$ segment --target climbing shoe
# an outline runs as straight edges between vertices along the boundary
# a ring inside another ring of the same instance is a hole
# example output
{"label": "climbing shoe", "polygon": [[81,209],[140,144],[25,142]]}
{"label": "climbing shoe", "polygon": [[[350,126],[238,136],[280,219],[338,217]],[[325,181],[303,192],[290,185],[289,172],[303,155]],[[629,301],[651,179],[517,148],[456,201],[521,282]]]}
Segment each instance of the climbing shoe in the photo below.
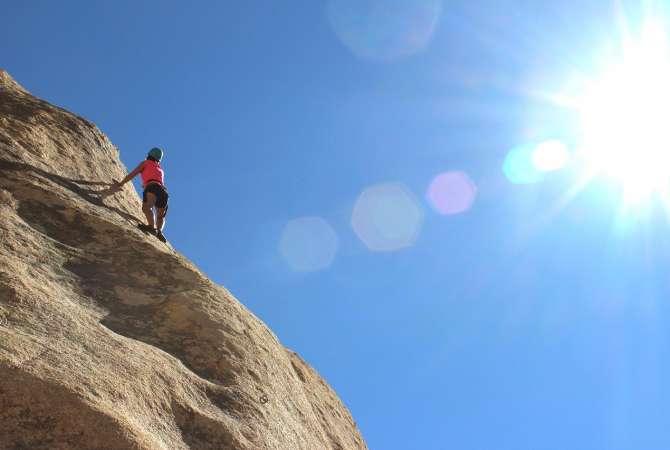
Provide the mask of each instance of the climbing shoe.
{"label": "climbing shoe", "polygon": [[145,224],[140,223],[140,224],[137,225],[140,230],[148,234],[156,235],[157,231],[157,230]]}
{"label": "climbing shoe", "polygon": [[156,230],[156,236],[161,242],[166,243],[167,241],[165,237],[161,231],[160,230]]}

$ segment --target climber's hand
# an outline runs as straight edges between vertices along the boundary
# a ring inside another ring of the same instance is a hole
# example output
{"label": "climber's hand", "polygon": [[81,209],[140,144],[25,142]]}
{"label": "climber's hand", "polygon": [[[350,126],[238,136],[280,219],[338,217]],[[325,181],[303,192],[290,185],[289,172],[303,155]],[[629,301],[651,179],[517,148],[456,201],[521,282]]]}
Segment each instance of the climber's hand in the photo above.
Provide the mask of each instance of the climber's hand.
{"label": "climber's hand", "polygon": [[103,191],[101,193],[102,196],[108,196],[113,194],[121,190],[122,189],[122,185],[120,182],[114,181],[111,185],[110,187]]}

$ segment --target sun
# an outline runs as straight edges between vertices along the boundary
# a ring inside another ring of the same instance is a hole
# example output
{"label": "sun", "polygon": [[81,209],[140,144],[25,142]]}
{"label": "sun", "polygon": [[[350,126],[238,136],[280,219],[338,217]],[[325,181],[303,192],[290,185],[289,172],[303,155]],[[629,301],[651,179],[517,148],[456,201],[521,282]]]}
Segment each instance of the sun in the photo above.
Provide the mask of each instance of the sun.
{"label": "sun", "polygon": [[670,182],[670,46],[667,35],[661,26],[650,24],[643,28],[638,39],[627,42],[624,46],[621,59],[607,68],[600,77],[590,83],[578,102],[581,130],[581,140],[579,154],[587,163],[595,174],[611,177],[622,184],[625,200],[635,202],[648,198],[654,193],[668,193]]}

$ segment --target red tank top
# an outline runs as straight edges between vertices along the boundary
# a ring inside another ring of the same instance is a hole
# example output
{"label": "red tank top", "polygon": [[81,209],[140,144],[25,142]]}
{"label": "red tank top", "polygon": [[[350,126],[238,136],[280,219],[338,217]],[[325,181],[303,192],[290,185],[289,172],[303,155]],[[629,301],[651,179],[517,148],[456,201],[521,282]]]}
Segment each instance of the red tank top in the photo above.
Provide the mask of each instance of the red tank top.
{"label": "red tank top", "polygon": [[150,182],[154,181],[164,185],[164,173],[161,168],[159,163],[151,160],[145,160],[141,174],[143,188]]}

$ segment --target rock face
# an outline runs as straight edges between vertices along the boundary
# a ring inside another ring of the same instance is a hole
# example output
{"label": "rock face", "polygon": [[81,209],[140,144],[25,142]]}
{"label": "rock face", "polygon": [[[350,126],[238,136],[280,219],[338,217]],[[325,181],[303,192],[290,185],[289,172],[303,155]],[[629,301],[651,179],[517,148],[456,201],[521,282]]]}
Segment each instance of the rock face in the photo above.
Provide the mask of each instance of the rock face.
{"label": "rock face", "polygon": [[211,282],[192,264],[169,247],[135,229],[134,224],[142,219],[140,201],[130,184],[113,196],[103,197],[99,193],[127,173],[110,141],[92,123],[30,95],[5,72],[0,70],[0,449],[310,449],[363,449],[367,448],[351,416],[330,387],[296,354],[283,347],[272,332],[225,289]]}

